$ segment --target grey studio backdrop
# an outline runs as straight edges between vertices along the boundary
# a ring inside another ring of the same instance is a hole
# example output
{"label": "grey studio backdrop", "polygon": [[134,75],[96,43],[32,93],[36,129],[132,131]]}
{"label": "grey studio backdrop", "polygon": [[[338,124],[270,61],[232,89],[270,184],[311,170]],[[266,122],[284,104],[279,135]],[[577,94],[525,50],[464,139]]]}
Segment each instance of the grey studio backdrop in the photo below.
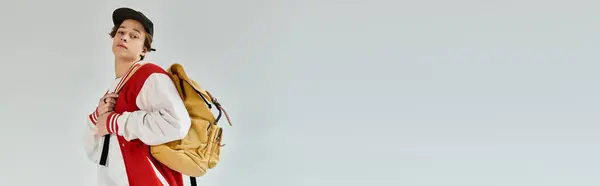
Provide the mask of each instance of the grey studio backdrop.
{"label": "grey studio backdrop", "polygon": [[111,26],[110,13],[116,7],[127,6],[144,11],[157,24],[154,47],[158,49],[147,58],[165,67],[175,62],[184,64],[191,76],[219,97],[232,116],[234,127],[227,127],[221,164],[198,182],[207,186],[365,186],[370,184],[380,186],[586,186],[600,185],[599,111],[600,100],[598,51],[600,40],[599,1],[552,1],[530,0],[511,1],[439,0],[411,1],[306,0],[208,1],[46,1],[10,0],[0,2],[0,60],[2,64],[0,104],[0,186],[96,185],[95,166],[84,157],[81,140],[87,114],[91,112],[113,76],[113,61],[108,33]]}

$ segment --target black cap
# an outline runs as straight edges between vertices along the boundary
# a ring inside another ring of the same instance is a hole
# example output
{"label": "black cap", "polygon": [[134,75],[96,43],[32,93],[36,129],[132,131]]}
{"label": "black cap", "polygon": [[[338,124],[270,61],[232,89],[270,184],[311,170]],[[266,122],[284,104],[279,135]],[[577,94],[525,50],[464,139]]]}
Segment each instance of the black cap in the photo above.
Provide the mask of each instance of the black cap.
{"label": "black cap", "polygon": [[[146,31],[146,32],[152,36],[153,36],[154,32],[153,22],[142,13],[142,12],[134,10],[130,8],[124,7],[117,9],[113,11],[112,18],[114,25],[117,26],[121,24],[124,21],[128,19],[132,19],[137,21],[141,23]],[[156,50],[152,48],[151,51],[156,51]]]}

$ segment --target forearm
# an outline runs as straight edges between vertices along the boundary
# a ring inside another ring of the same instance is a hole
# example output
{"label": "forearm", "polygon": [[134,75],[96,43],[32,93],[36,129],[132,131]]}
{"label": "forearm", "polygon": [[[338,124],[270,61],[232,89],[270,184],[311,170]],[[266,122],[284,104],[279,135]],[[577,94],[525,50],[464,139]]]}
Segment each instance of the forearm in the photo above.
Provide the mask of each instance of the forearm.
{"label": "forearm", "polygon": [[161,109],[151,112],[140,110],[133,112],[125,112],[122,114],[118,114],[114,113],[108,116],[107,129],[110,133],[121,135],[127,140],[138,139],[148,145],[155,145],[165,143],[176,140],[183,139],[186,135],[189,129],[190,123],[189,117],[186,112],[181,111],[177,112],[165,109]]}
{"label": "forearm", "polygon": [[148,145],[155,145],[181,139],[186,136],[191,124],[190,118],[186,108],[178,92],[169,76],[161,73],[153,73],[145,81],[136,98],[136,106],[140,109],[132,112],[114,113],[109,114],[106,123],[106,128],[109,133],[116,134],[122,136],[127,140],[131,140],[138,139]]}
{"label": "forearm", "polygon": [[92,161],[93,162],[98,162],[100,155],[100,150],[101,152],[100,146],[101,146],[99,142],[102,138],[95,135],[96,127],[95,123],[93,122],[92,121],[92,117],[90,117],[94,115],[93,113],[88,116],[87,120],[86,125],[84,128],[84,150],[88,159]]}

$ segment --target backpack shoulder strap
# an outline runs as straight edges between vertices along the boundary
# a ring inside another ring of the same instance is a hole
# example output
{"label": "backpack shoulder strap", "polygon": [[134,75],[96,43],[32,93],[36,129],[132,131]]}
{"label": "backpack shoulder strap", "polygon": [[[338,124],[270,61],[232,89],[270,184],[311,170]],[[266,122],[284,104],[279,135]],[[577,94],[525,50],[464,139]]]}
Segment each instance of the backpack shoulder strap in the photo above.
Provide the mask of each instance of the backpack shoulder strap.
{"label": "backpack shoulder strap", "polygon": [[184,69],[182,65],[177,63],[173,63],[168,70],[168,73],[172,76],[176,76],[179,81],[181,81],[185,82],[191,86],[194,90],[203,100],[207,105],[209,109],[211,109],[213,104],[216,107],[219,112],[219,113],[215,121],[216,122],[220,121],[221,115],[222,112],[225,115],[229,125],[232,126],[232,124],[229,116],[225,110],[215,97],[212,96],[208,91],[204,89],[195,81],[188,76]]}

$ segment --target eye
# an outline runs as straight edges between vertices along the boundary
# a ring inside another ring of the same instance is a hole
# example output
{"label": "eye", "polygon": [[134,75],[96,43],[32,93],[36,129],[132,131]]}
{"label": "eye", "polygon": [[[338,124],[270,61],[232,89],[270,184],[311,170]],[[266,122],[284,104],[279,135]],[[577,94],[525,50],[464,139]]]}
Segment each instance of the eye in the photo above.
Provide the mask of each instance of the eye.
{"label": "eye", "polygon": [[118,31],[118,34],[123,35],[125,33],[122,31]]}
{"label": "eye", "polygon": [[136,35],[132,35],[132,38],[137,39],[139,37]]}

